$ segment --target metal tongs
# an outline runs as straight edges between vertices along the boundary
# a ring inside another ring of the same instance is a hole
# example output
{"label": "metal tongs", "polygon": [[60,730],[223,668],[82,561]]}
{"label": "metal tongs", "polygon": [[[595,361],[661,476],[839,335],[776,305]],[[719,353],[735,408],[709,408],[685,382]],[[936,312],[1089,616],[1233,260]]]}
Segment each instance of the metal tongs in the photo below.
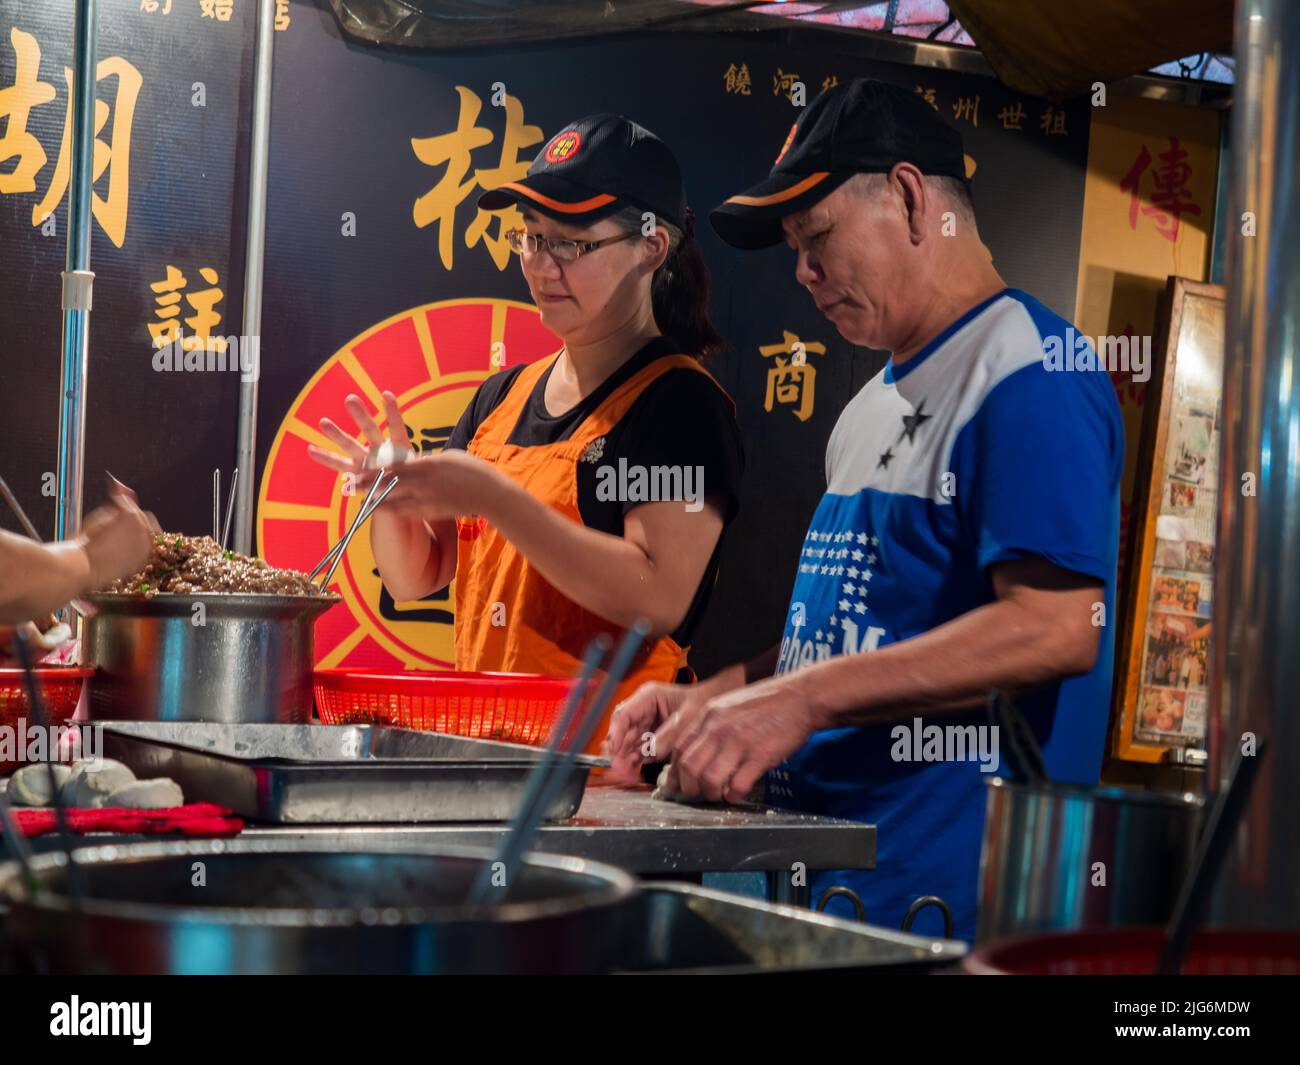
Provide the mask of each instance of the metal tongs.
{"label": "metal tongs", "polygon": [[[493,902],[504,903],[508,897],[524,854],[530,845],[543,819],[567,780],[574,758],[586,745],[649,630],[648,622],[639,619],[627,632],[613,659],[604,681],[591,700],[571,741],[565,745],[572,722],[590,686],[594,672],[612,644],[608,636],[600,635],[587,646],[577,677],[543,755],[530,772],[519,807],[494,858],[483,866],[470,890],[468,903],[472,906]],[[496,886],[501,887],[495,898],[489,897]]]}
{"label": "metal tongs", "polygon": [[387,472],[386,468],[380,468],[377,476],[366,497],[345,534],[330,550],[309,574],[308,579],[314,581],[325,567],[329,567],[320,585],[322,590],[327,588],[355,533],[370,517],[391,491],[400,482],[395,474],[376,498],[376,493],[379,489]]}

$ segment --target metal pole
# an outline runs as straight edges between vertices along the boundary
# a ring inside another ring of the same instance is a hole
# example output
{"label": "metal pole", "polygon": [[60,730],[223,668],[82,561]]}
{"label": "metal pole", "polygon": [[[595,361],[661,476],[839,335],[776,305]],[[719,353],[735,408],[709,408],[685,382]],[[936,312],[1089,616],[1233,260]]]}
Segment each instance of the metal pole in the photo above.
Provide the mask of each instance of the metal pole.
{"label": "metal pole", "polygon": [[267,185],[274,36],[274,0],[259,0],[258,12],[246,236],[245,273],[241,346],[241,376],[236,466],[243,471],[236,495],[233,549],[241,553],[251,553],[255,479],[256,426],[260,369],[260,347]]}
{"label": "metal pole", "polygon": [[88,356],[88,334],[94,276],[90,269],[94,102],[96,93],[96,41],[97,13],[95,0],[77,0],[74,27],[74,76],[70,104],[72,109],[71,172],[68,206],[66,267],[62,276],[63,348],[60,381],[59,431],[56,482],[58,494],[54,538],[64,540],[78,530],[83,512],[85,392]]}
{"label": "metal pole", "polygon": [[1300,928],[1300,788],[1300,556],[1300,249],[1294,236],[1300,231],[1300,61],[1300,5],[1291,0],[1238,0],[1236,27],[1236,84],[1231,115],[1231,187],[1226,272],[1228,295],[1212,679],[1212,779],[1221,786],[1237,750],[1254,735],[1270,742],[1243,824],[1222,874],[1213,907],[1213,923],[1276,928]]}

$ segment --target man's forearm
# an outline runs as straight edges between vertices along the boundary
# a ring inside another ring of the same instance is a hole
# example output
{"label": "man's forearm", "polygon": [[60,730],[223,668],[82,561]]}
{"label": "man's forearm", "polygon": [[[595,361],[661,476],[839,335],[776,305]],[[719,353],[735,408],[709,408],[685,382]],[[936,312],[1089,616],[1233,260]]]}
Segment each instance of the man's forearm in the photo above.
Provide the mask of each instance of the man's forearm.
{"label": "man's forearm", "polygon": [[[781,678],[790,684],[796,697],[808,700],[821,729],[908,719],[918,713],[942,713],[978,706],[994,690],[1012,691],[1031,689],[1083,670],[1084,666],[1072,645],[1078,642],[1079,624],[1072,626],[1074,635],[1067,643],[1060,626],[1045,623],[1042,616],[1013,601],[1000,600],[978,608],[928,632],[869,653],[840,656]],[[1080,611],[1085,605],[1080,598],[1067,608]]]}
{"label": "man's forearm", "polygon": [[81,542],[76,540],[44,545],[0,530],[0,623],[16,624],[47,614],[61,607],[88,587],[92,579],[89,559]]}

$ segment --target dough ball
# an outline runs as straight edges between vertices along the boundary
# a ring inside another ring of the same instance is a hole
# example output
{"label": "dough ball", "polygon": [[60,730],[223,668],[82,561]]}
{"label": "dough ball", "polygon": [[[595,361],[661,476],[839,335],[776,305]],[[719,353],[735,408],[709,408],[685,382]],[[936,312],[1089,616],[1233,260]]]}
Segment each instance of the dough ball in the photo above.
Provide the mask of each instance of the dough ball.
{"label": "dough ball", "polygon": [[122,763],[111,759],[81,761],[74,764],[69,779],[63,786],[62,795],[65,805],[77,808],[98,808],[105,805],[104,801],[110,793],[136,780],[132,771]]}
{"label": "dough ball", "polygon": [[107,796],[102,805],[106,807],[115,807],[135,809],[165,809],[183,805],[183,793],[178,784],[169,778],[157,778],[131,782],[115,790]]}
{"label": "dough ball", "polygon": [[666,763],[662,769],[650,798],[665,801],[683,801],[677,793],[669,787],[668,781],[669,777],[670,765]]}
{"label": "dough ball", "polygon": [[371,451],[365,464],[367,468],[381,468],[390,469],[408,459],[410,455],[410,448],[400,448],[391,440],[384,440],[379,446]]}
{"label": "dough ball", "polygon": [[[53,805],[53,793],[50,786],[49,767],[44,764],[30,764],[19,769],[12,775],[6,795],[13,805],[40,807]],[[55,787],[62,788],[71,774],[71,769],[66,765],[54,764]]]}

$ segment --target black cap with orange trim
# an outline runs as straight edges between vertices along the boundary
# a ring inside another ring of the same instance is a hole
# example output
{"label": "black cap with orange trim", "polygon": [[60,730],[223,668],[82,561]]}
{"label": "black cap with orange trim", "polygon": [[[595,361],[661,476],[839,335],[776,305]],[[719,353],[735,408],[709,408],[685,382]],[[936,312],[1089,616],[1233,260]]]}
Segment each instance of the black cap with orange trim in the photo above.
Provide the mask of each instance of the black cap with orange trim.
{"label": "black cap with orange trim", "polygon": [[791,128],[767,178],[742,193],[729,198],[709,214],[714,230],[728,243],[741,249],[760,249],[783,241],[781,219],[819,201],[857,173],[887,172],[899,162],[910,162],[925,174],[966,179],[962,139],[919,94],[875,79],[856,79],[821,93]]}
{"label": "black cap with orange trim", "polygon": [[593,222],[629,205],[649,211],[681,228],[687,224],[686,194],[678,162],[666,144],[651,132],[620,115],[599,114],[572,121],[546,143],[520,180],[508,182],[479,196],[478,206],[487,210],[499,210],[516,203],[560,220],[583,224]]}

